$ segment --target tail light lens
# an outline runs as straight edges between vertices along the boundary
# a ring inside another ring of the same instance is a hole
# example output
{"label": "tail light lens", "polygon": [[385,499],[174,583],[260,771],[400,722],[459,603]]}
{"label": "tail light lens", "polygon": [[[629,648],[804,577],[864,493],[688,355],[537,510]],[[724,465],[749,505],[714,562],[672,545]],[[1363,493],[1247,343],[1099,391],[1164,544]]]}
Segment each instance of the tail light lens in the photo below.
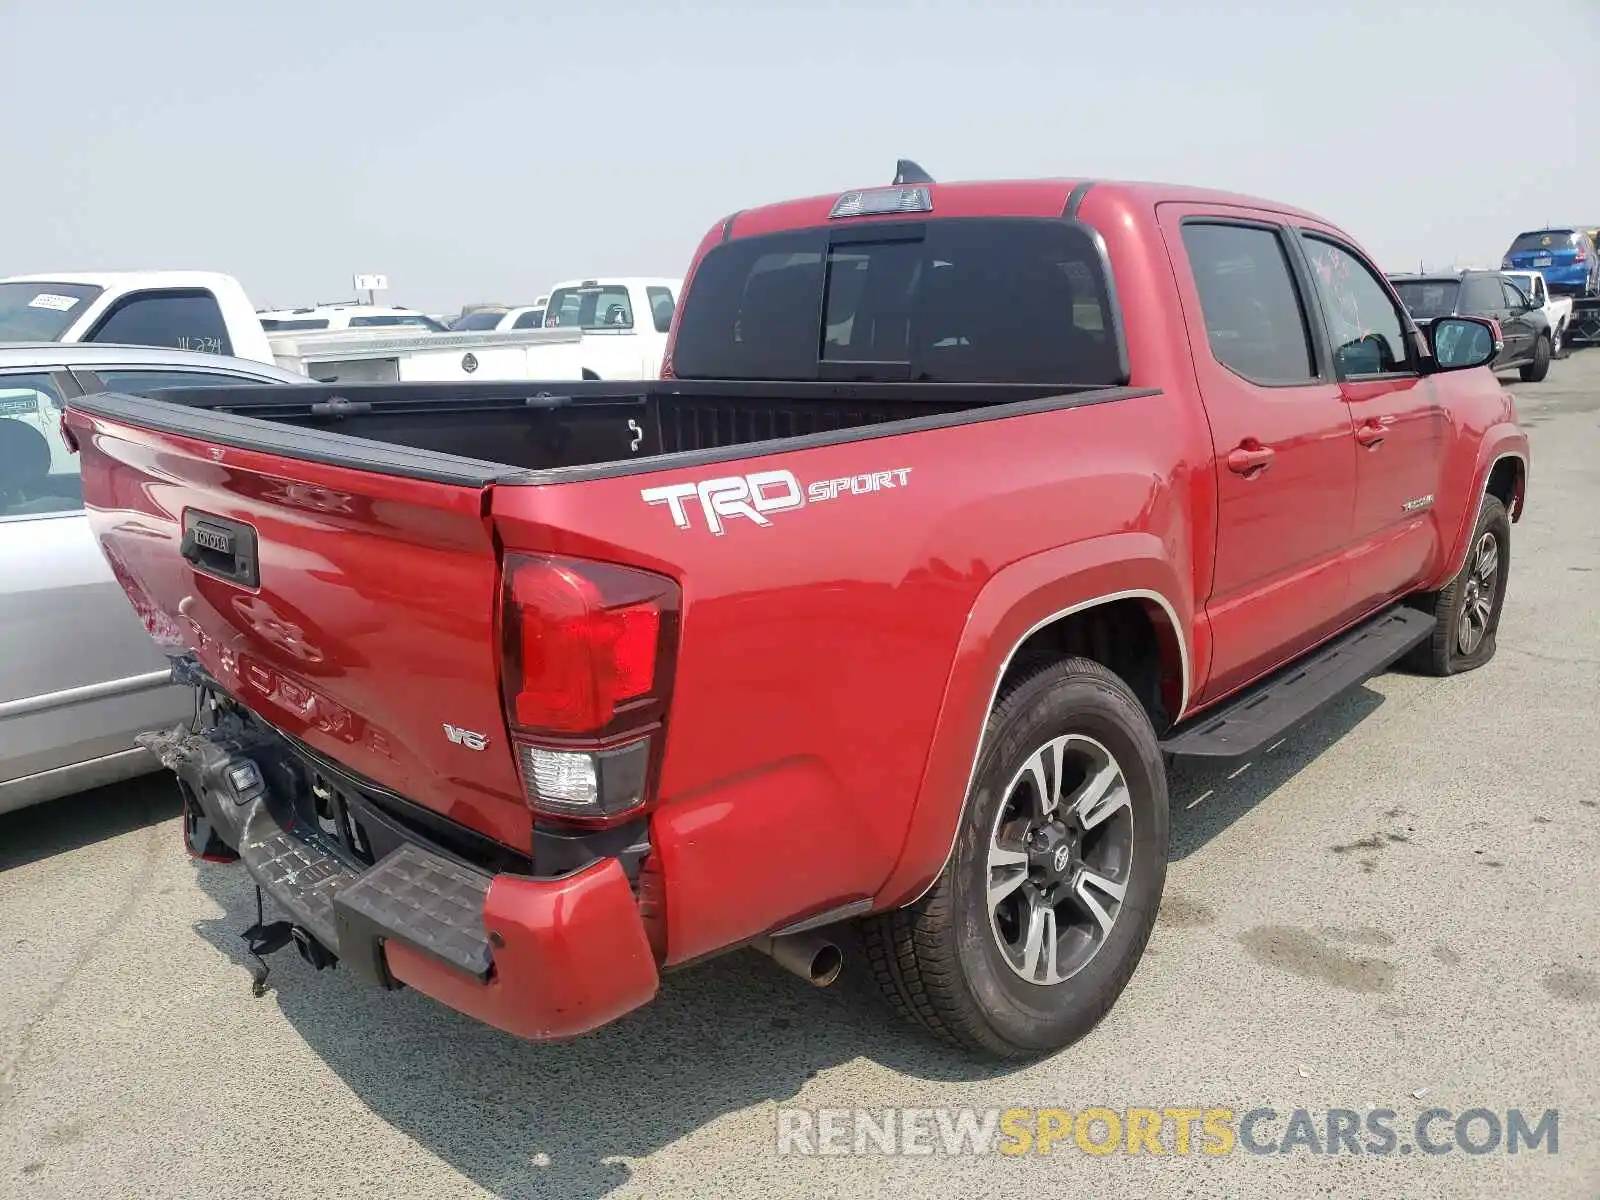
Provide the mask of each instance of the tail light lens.
{"label": "tail light lens", "polygon": [[526,798],[538,813],[586,824],[609,824],[646,805],[656,765],[675,661],[680,597],[676,583],[663,575],[587,560],[507,555],[502,620],[504,639],[504,703]]}

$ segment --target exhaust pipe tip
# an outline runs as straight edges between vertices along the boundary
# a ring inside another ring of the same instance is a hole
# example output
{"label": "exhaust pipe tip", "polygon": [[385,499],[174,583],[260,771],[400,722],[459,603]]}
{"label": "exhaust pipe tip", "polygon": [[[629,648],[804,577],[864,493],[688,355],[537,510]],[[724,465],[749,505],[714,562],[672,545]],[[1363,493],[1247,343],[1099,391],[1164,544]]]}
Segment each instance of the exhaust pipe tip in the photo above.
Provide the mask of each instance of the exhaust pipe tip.
{"label": "exhaust pipe tip", "polygon": [[832,940],[819,934],[807,932],[775,938],[766,935],[753,940],[753,947],[774,960],[777,964],[816,987],[827,987],[834,983],[842,971],[844,958],[842,949]]}
{"label": "exhaust pipe tip", "polygon": [[840,975],[843,965],[843,952],[837,945],[831,942],[825,942],[817,948],[811,959],[809,975],[810,982],[816,987],[826,987],[834,983]]}

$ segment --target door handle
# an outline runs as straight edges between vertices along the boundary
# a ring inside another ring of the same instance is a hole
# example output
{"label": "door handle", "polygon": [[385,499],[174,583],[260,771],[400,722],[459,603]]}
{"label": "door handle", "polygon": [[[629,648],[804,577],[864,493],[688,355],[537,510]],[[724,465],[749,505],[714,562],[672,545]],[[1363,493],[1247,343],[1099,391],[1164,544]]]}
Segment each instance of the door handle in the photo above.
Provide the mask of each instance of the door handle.
{"label": "door handle", "polygon": [[1362,446],[1369,448],[1377,448],[1385,440],[1387,433],[1387,427],[1376,421],[1369,421],[1364,423],[1355,430],[1355,437]]}
{"label": "door handle", "polygon": [[1268,467],[1275,455],[1275,451],[1269,447],[1264,446],[1254,439],[1247,439],[1237,447],[1230,451],[1226,457],[1226,462],[1229,470],[1248,477],[1258,474]]}

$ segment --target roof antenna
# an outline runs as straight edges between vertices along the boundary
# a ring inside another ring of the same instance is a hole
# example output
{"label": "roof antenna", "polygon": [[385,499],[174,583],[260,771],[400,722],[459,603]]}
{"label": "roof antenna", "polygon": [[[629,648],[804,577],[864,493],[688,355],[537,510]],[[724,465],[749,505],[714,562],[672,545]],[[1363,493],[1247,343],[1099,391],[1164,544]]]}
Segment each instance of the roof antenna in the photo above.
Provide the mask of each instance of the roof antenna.
{"label": "roof antenna", "polygon": [[919,184],[931,184],[936,181],[926,171],[913,161],[908,159],[898,159],[896,166],[896,173],[892,183],[896,185]]}

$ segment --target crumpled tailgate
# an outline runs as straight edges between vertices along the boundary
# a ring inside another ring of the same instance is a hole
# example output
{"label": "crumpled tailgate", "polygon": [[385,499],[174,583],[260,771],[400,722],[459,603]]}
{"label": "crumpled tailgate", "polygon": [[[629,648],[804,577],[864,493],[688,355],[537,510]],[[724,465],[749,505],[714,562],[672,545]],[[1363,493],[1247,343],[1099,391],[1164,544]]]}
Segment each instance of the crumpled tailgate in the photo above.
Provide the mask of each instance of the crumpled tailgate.
{"label": "crumpled tailgate", "polygon": [[86,509],[108,561],[152,635],[170,651],[192,650],[224,688],[265,720],[353,771],[505,843],[527,851],[532,828],[504,731],[499,679],[498,556],[486,515],[489,486],[410,478],[217,444],[72,409],[67,422],[80,447]]}

